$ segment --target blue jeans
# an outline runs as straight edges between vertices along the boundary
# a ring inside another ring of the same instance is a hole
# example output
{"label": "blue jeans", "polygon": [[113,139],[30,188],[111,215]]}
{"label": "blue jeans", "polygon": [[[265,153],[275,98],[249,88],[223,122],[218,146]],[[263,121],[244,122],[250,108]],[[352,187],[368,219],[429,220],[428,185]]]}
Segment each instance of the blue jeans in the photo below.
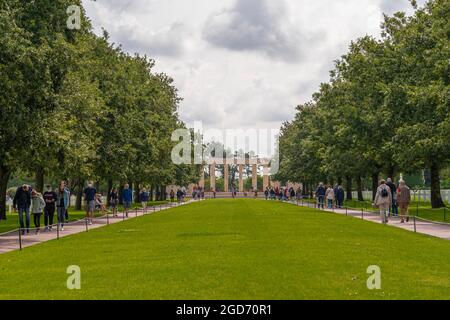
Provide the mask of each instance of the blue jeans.
{"label": "blue jeans", "polygon": [[20,228],[23,229],[25,228],[24,219],[23,215],[25,212],[26,218],[26,228],[29,229],[30,227],[30,208],[28,207],[24,208],[18,208],[19,220],[20,224]]}
{"label": "blue jeans", "polygon": [[57,207],[57,220],[61,227],[64,227],[65,217],[66,210],[65,207]]}
{"label": "blue jeans", "polygon": [[328,208],[331,209],[333,208],[333,200],[328,199]]}
{"label": "blue jeans", "polygon": [[318,196],[317,200],[318,204],[318,208],[324,208],[324,204],[325,196]]}

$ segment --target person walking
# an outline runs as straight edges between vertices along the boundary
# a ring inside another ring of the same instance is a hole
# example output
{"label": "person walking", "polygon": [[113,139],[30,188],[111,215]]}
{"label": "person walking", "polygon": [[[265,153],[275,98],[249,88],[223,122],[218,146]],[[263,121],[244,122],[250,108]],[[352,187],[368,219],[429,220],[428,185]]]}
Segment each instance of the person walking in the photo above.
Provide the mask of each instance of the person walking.
{"label": "person walking", "polygon": [[46,205],[46,204],[41,194],[39,193],[35,190],[32,191],[31,200],[31,211],[33,215],[34,224],[36,229],[36,234],[40,234],[40,222],[43,211]]}
{"label": "person walking", "polygon": [[52,189],[51,185],[47,185],[47,191],[43,193],[43,198],[45,202],[44,215],[45,232],[46,231],[51,231],[52,229],[55,211],[56,209],[57,193],[53,190]]}
{"label": "person walking", "polygon": [[374,206],[378,207],[380,212],[381,220],[383,224],[387,224],[389,221],[389,208],[391,207],[392,203],[392,195],[390,187],[387,185],[385,180],[384,179],[380,181],[380,184],[377,190],[376,195],[374,201]]}
{"label": "person walking", "polygon": [[112,188],[112,189],[109,196],[110,203],[110,207],[113,215],[113,217],[117,218],[118,216],[117,207],[119,203],[119,196],[117,188]]}
{"label": "person walking", "polygon": [[129,186],[129,184],[125,184],[124,186],[124,190],[122,192],[122,196],[123,204],[126,216],[128,218],[130,208],[131,208],[133,198],[132,191]]}
{"label": "person walking", "polygon": [[[29,234],[30,222],[30,212],[31,200],[30,187],[24,183],[22,186],[17,188],[16,192],[13,199],[13,203],[14,211],[16,212],[18,211],[20,227],[20,231],[24,236],[25,232],[25,225],[26,227],[26,233]],[[24,214],[25,216],[25,224],[24,221]]]}
{"label": "person walking", "polygon": [[401,180],[399,186],[397,190],[397,201],[399,208],[400,206],[400,211],[401,223],[409,222],[409,213],[408,209],[411,202],[411,194],[410,189],[406,184],[405,180]]}
{"label": "person walking", "polygon": [[267,186],[265,192],[264,190],[265,200],[268,200],[269,196],[269,192],[270,192],[268,187]]}
{"label": "person walking", "polygon": [[392,202],[391,206],[389,210],[389,214],[393,213],[391,214],[394,216],[398,216],[398,207],[396,199],[397,199],[397,193],[396,195],[397,190],[397,186],[393,183],[392,178],[389,178],[386,180],[386,184],[390,189],[391,194],[392,198]]}
{"label": "person walking", "polygon": [[175,193],[173,189],[171,189],[170,194],[170,201],[173,203],[175,200]]}
{"label": "person walking", "polygon": [[93,220],[96,203],[96,197],[97,191],[93,184],[93,181],[89,181],[87,186],[84,190],[85,209],[86,213],[86,219],[88,224],[92,226],[92,220]]}
{"label": "person walking", "polygon": [[341,209],[343,208],[343,205],[345,197],[345,193],[343,187],[340,185],[338,185],[336,193],[336,203],[338,208]]}
{"label": "person walking", "polygon": [[150,195],[149,197],[149,192],[144,188],[143,188],[139,196],[140,203],[141,201],[142,209],[145,211],[147,209],[147,205],[149,201]]}
{"label": "person walking", "polygon": [[327,200],[327,205],[328,209],[333,209],[333,205],[335,200],[335,195],[334,190],[331,185],[329,185],[325,193],[325,197]]}
{"label": "person walking", "polygon": [[320,210],[320,208],[324,209],[324,205],[326,190],[324,184],[321,182],[316,190],[316,193],[317,205]]}
{"label": "person walking", "polygon": [[56,193],[57,195],[56,202],[57,206],[56,210],[57,214],[57,221],[60,227],[60,231],[64,231],[65,215],[65,213],[69,206],[70,197],[70,193],[68,189],[66,188],[65,183],[66,182],[62,181],[61,182]]}

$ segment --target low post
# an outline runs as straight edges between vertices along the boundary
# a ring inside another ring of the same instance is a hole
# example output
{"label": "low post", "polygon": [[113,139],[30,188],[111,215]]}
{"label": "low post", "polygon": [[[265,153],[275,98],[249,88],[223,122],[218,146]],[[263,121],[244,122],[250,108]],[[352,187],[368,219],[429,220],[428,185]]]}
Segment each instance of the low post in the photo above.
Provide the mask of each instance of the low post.
{"label": "low post", "polygon": [[22,229],[19,229],[19,233],[18,231],[19,237],[19,248],[21,252],[22,249]]}
{"label": "low post", "polygon": [[416,217],[415,215],[413,221],[414,219],[414,231],[416,234],[417,230],[416,221]]}
{"label": "low post", "polygon": [[59,240],[59,221],[57,224],[57,240]]}
{"label": "low post", "polygon": [[86,232],[88,232],[89,231],[88,226],[88,221],[89,220],[85,219]]}
{"label": "low post", "polygon": [[446,207],[444,207],[444,221],[446,221]]}
{"label": "low post", "polygon": [[346,207],[345,206],[346,216],[348,216],[348,208]]}
{"label": "low post", "polygon": [[138,214],[138,210],[136,207],[135,212],[135,216],[137,219]]}
{"label": "low post", "polygon": [[364,221],[364,210],[362,207],[361,212],[362,218]]}
{"label": "low post", "polygon": [[125,221],[125,211],[123,211],[122,216],[123,217],[123,221]]}
{"label": "low post", "polygon": [[109,225],[109,215],[107,211],[106,215],[107,221],[107,225]]}

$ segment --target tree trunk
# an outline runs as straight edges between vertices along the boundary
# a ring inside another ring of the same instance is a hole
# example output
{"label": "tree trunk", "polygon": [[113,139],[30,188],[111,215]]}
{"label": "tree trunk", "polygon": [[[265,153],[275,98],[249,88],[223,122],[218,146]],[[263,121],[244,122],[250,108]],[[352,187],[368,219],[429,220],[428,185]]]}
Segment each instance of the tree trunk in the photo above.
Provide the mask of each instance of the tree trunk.
{"label": "tree trunk", "polygon": [[161,192],[163,202],[164,201],[168,200],[167,199],[166,191],[167,187],[168,186],[163,186]]}
{"label": "tree trunk", "polygon": [[337,183],[341,186],[343,183],[343,179],[340,175],[337,180]]}
{"label": "tree trunk", "polygon": [[107,198],[107,205],[109,208],[111,204],[110,197],[111,196],[109,196],[112,190],[113,186],[113,180],[109,179],[108,178],[107,185],[108,183]]}
{"label": "tree trunk", "polygon": [[352,177],[350,176],[346,176],[346,189],[347,197],[346,199],[350,201],[353,200],[352,191]]}
{"label": "tree trunk", "polygon": [[392,179],[392,181],[395,181],[395,166],[391,164],[390,164],[388,168],[388,177]]}
{"label": "tree trunk", "polygon": [[358,201],[364,201],[363,193],[362,188],[362,180],[361,176],[358,176],[357,179],[357,187],[358,197]]}
{"label": "tree trunk", "polygon": [[82,210],[82,201],[83,191],[84,181],[81,177],[80,179],[79,177],[77,187],[76,202],[75,209],[78,210]]}
{"label": "tree trunk", "polygon": [[7,187],[9,179],[11,173],[9,169],[8,168],[4,166],[0,166],[0,221],[2,220],[6,220],[6,209],[7,211],[6,204],[6,195]]}
{"label": "tree trunk", "polygon": [[123,205],[123,194],[124,186],[122,183],[119,188],[119,204],[122,205]]}
{"label": "tree trunk", "polygon": [[139,203],[140,201],[140,192],[139,187],[140,183],[138,182],[135,183],[134,197],[135,203]]}
{"label": "tree trunk", "polygon": [[434,162],[431,165],[430,169],[431,179],[431,204],[433,209],[445,207],[445,205],[442,199],[440,185],[440,169],[438,164]]}
{"label": "tree trunk", "polygon": [[372,174],[372,192],[373,196],[372,199],[374,202],[376,195],[379,184],[379,177],[380,173],[378,172]]}
{"label": "tree trunk", "polygon": [[35,189],[38,190],[39,192],[43,192],[44,190],[44,170],[42,167],[38,167],[35,173],[35,184],[36,182]]}

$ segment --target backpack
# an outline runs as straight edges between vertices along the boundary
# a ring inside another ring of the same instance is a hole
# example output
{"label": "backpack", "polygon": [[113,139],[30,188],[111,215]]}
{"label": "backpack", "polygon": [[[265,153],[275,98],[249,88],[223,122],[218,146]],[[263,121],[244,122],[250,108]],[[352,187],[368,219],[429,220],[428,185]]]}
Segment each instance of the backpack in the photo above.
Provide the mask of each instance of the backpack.
{"label": "backpack", "polygon": [[389,196],[389,193],[387,189],[385,188],[382,189],[380,194],[382,198],[385,198]]}

